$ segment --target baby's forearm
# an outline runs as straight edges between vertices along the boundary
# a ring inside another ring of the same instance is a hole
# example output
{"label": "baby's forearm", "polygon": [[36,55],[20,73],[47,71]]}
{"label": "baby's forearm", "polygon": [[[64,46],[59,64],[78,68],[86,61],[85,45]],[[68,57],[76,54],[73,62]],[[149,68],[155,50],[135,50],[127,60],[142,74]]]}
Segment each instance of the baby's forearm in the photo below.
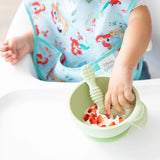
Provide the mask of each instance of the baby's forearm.
{"label": "baby's forearm", "polygon": [[151,20],[149,12],[147,8],[148,7],[140,6],[132,11],[129,17],[128,22],[128,26],[125,33],[121,49],[116,59],[114,66],[109,83],[108,88],[108,90],[105,96],[105,108],[108,114],[112,113],[111,112],[110,108],[110,104],[119,112],[122,114],[125,114],[125,112],[121,106],[122,106],[127,109],[128,108],[132,107],[132,105],[127,101],[133,101],[135,97],[132,91],[132,81],[133,83],[132,71],[140,59],[143,55],[147,47],[151,37],[151,31],[152,29],[151,24]]}
{"label": "baby's forearm", "polygon": [[132,11],[129,17],[128,22],[128,26],[125,33],[121,49],[115,63],[115,65],[120,65],[124,67],[129,67],[127,68],[132,70],[136,65],[140,59],[143,55],[146,50],[148,45],[151,38],[152,27],[151,23],[151,19],[150,14],[148,8],[144,6],[140,6]]}

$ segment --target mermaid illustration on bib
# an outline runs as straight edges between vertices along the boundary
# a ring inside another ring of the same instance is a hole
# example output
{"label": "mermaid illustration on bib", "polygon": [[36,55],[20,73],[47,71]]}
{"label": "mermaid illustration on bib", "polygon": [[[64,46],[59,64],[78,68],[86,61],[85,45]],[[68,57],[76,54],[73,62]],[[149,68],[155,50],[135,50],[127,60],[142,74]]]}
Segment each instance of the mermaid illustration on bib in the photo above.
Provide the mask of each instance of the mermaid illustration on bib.
{"label": "mermaid illustration on bib", "polygon": [[119,29],[116,29],[112,31],[111,31],[108,33],[104,35],[98,35],[96,38],[96,42],[101,42],[103,46],[108,48],[108,50],[112,49],[117,43],[121,39],[123,38],[123,34],[121,32],[121,28],[117,28]]}
{"label": "mermaid illustration on bib", "polygon": [[68,29],[68,24],[66,20],[64,18],[60,12],[58,8],[59,7],[59,3],[56,3],[56,6],[53,2],[52,4],[52,12],[51,10],[52,19],[55,25],[57,25],[57,29],[61,34],[62,32],[64,36],[65,35]]}

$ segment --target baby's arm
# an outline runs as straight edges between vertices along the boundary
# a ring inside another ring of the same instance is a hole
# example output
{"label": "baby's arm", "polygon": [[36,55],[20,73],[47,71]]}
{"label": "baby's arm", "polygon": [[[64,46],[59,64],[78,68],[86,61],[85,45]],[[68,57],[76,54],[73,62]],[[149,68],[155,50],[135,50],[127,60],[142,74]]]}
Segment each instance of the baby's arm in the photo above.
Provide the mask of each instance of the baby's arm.
{"label": "baby's arm", "polygon": [[128,26],[125,33],[121,49],[116,59],[109,83],[108,90],[105,96],[105,107],[106,111],[110,114],[110,105],[112,104],[119,113],[125,114],[125,111],[122,109],[121,105],[126,108],[130,108],[132,105],[127,101],[133,101],[134,99],[134,95],[132,92],[132,83],[133,81],[132,72],[134,68],[138,62],[145,52],[150,40],[151,36],[152,29],[151,20],[150,14],[148,8],[145,6],[139,6],[133,10],[129,16],[128,21]]}

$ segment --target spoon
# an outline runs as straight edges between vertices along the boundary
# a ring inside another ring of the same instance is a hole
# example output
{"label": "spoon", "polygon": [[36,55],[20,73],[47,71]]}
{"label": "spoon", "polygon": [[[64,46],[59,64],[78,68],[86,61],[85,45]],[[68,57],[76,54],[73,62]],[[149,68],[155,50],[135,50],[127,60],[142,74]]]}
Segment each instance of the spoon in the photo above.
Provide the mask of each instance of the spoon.
{"label": "spoon", "polygon": [[90,65],[84,65],[81,69],[81,73],[82,77],[88,85],[89,87],[90,96],[93,102],[97,104],[98,110],[100,114],[103,114],[105,111],[104,103],[103,94],[101,90],[97,85],[95,79],[95,73],[93,69]]}

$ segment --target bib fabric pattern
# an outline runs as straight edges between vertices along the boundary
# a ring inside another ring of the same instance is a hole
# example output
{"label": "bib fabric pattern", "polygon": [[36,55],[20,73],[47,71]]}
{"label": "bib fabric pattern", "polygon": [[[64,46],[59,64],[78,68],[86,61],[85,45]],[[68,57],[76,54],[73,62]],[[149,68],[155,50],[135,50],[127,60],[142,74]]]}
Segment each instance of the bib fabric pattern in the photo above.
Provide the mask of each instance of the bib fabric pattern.
{"label": "bib fabric pattern", "polygon": [[[119,52],[127,25],[128,16],[136,3],[137,3],[137,0],[37,0],[24,0],[24,4],[31,21],[34,32],[34,47],[33,60],[37,73],[42,80],[55,81],[78,82],[82,80],[80,73],[81,67],[86,64],[92,65],[96,75],[100,75],[104,74],[110,77],[115,59]],[[139,79],[142,69],[143,60],[141,59],[133,71],[133,76],[134,80]]]}

